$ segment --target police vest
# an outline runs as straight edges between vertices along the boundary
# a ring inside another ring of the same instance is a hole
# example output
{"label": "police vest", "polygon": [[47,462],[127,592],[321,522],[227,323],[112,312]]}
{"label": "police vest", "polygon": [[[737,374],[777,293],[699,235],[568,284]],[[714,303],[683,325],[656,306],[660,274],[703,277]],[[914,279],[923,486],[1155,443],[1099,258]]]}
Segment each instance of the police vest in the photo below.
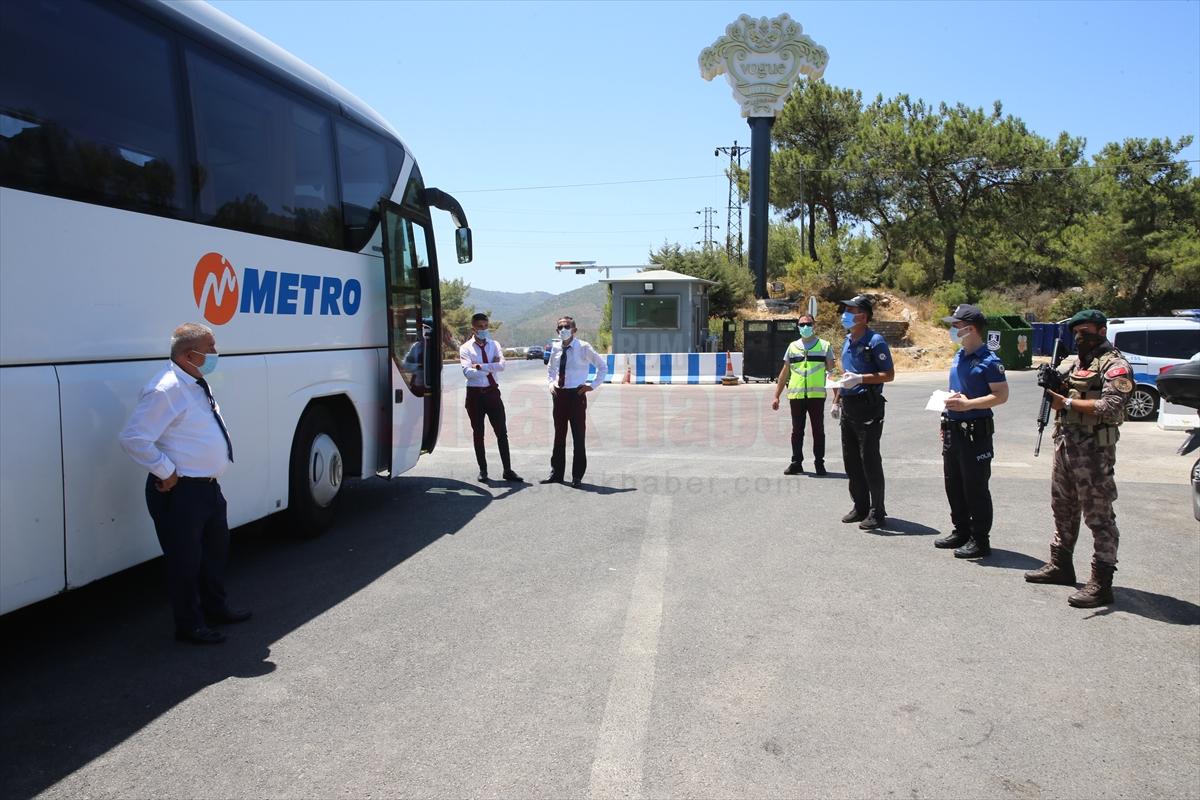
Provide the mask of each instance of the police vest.
{"label": "police vest", "polygon": [[801,340],[794,341],[788,347],[785,355],[790,371],[790,377],[788,387],[788,399],[824,398],[826,394],[825,386],[826,378],[826,363],[831,345],[827,340],[818,339],[810,349],[806,350]]}
{"label": "police vest", "polygon": [[[1085,369],[1076,360],[1066,363],[1062,369],[1067,395],[1073,399],[1098,400],[1102,395],[1106,372],[1118,361],[1123,361],[1123,355],[1113,347],[1095,358]],[[1065,408],[1057,412],[1057,423],[1064,428],[1072,428],[1095,437],[1100,446],[1114,446],[1119,438],[1119,426],[1124,420],[1123,412],[1114,418],[1102,419],[1092,414],[1085,414]]]}

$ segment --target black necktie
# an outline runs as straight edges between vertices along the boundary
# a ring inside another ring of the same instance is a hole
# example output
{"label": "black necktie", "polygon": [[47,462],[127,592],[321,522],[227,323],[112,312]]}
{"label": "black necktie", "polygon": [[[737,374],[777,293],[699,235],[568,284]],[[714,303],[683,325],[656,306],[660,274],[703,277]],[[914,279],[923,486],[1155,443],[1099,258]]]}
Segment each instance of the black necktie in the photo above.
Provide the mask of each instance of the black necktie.
{"label": "black necktie", "polygon": [[207,381],[203,378],[199,378],[196,383],[202,388],[205,393],[215,420],[219,426],[227,445],[227,453],[229,461],[233,463],[233,451],[231,441],[226,428],[220,416],[217,411],[215,401]]}
{"label": "black necktie", "polygon": [[561,355],[557,385],[561,388],[565,386],[565,373],[567,357],[569,346],[563,346]]}

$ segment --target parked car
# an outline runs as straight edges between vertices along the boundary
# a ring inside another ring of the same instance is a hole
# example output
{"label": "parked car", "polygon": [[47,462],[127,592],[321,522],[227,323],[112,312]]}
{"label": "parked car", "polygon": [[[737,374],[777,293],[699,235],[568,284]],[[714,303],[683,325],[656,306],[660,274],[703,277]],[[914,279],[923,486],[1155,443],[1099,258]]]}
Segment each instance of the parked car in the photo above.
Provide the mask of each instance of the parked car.
{"label": "parked car", "polygon": [[1107,336],[1133,367],[1135,387],[1127,407],[1127,418],[1134,421],[1156,419],[1160,398],[1156,383],[1158,376],[1163,367],[1185,363],[1200,351],[1200,317],[1189,313],[1171,317],[1129,317],[1108,319]]}
{"label": "parked car", "polygon": [[544,347],[543,358],[543,363],[548,365],[550,357],[552,353],[553,344],[560,341],[558,337],[547,341]]}
{"label": "parked car", "polygon": [[543,348],[539,346],[532,346],[527,349],[526,356],[526,360],[543,359]]}

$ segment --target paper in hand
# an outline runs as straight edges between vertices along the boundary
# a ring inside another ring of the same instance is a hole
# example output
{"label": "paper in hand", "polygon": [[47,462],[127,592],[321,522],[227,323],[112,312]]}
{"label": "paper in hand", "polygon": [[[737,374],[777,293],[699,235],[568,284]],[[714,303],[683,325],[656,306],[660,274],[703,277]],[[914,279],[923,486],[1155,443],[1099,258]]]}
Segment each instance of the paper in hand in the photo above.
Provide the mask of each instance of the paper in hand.
{"label": "paper in hand", "polygon": [[945,403],[951,392],[944,390],[934,390],[931,395],[924,409],[941,413],[945,411]]}

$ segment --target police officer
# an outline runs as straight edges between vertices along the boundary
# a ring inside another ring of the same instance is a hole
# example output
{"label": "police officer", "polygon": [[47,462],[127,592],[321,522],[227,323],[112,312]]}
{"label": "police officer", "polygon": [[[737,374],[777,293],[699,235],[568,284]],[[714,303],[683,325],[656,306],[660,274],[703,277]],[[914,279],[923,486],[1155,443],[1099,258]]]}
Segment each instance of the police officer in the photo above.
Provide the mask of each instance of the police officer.
{"label": "police officer", "polygon": [[943,322],[950,324],[950,340],[961,346],[954,356],[949,373],[950,394],[946,401],[941,424],[941,436],[944,480],[953,526],[952,533],[933,541],[936,548],[954,548],[954,557],[968,559],[981,558],[990,555],[990,530],[993,518],[993,508],[989,485],[993,447],[993,408],[1007,401],[1009,393],[1002,362],[983,342],[986,318],[975,305],[961,304]]}
{"label": "police officer", "polygon": [[1091,577],[1086,585],[1067,599],[1073,607],[1090,608],[1113,603],[1112,580],[1116,567],[1119,536],[1112,504],[1117,495],[1114,478],[1115,448],[1128,399],[1134,388],[1132,367],[1106,338],[1107,319],[1101,311],[1090,309],[1075,314],[1067,324],[1074,338],[1078,355],[1066,358],[1056,372],[1062,386],[1058,392],[1046,387],[1056,416],[1051,495],[1055,529],[1049,562],[1039,569],[1025,574],[1027,582],[1074,586],[1075,576],[1072,555],[1079,533],[1081,513],[1095,540]]}
{"label": "police officer", "polygon": [[894,379],[894,366],[889,347],[882,336],[868,327],[873,314],[872,304],[864,294],[842,302],[841,324],[848,331],[842,348],[840,362],[844,373],[830,414],[841,421],[842,453],[854,506],[841,520],[845,523],[859,522],[859,529],[870,530],[881,527],[886,516],[884,501],[884,476],[879,448],[884,416],[883,384]]}
{"label": "police officer", "polygon": [[829,342],[816,336],[814,330],[815,318],[805,313],[798,320],[798,327],[801,338],[791,343],[785,352],[784,363],[777,380],[777,386],[771,408],[778,411],[781,394],[786,384],[792,422],[791,445],[792,452],[791,461],[784,475],[803,474],[803,443],[807,418],[811,421],[815,474],[821,476],[827,474],[824,464],[825,440],[823,416],[826,393],[825,385],[827,372],[834,367],[833,348]]}

